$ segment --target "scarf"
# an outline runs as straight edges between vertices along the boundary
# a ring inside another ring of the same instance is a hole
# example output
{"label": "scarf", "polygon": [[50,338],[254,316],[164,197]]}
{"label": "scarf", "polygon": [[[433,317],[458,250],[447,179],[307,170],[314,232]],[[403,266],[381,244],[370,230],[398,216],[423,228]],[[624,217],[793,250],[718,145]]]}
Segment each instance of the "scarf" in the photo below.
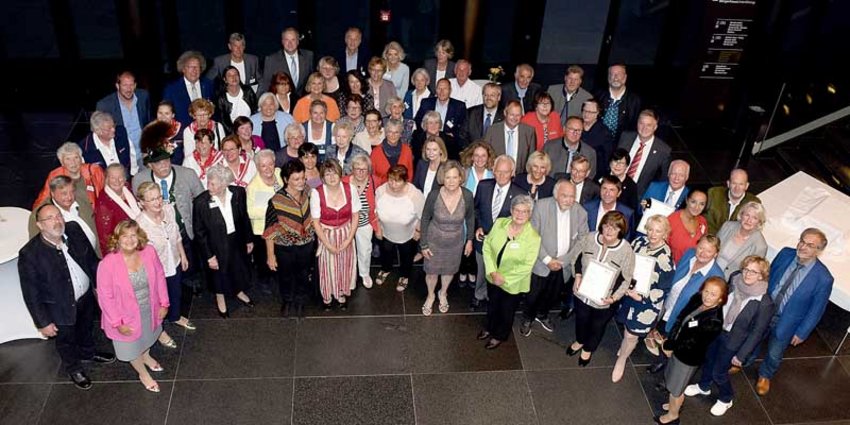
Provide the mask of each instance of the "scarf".
{"label": "scarf", "polygon": [[395,146],[390,145],[385,139],[382,144],[382,148],[387,159],[391,167],[397,165],[401,152],[402,146],[400,142],[397,142]]}
{"label": "scarf", "polygon": [[210,153],[205,161],[201,161],[200,154],[196,149],[192,154],[194,159],[198,165],[200,170],[199,179],[203,181],[205,178],[206,170],[215,163],[218,155],[218,153],[214,147],[211,147]]}
{"label": "scarf", "polygon": [[[210,119],[207,125],[203,128],[205,128],[215,133],[216,127],[216,123],[214,120]],[[189,127],[193,133],[197,133],[197,131],[201,128],[198,124],[197,121],[193,121],[190,125]]]}
{"label": "scarf", "polygon": [[731,329],[731,327],[744,307],[748,299],[761,296],[767,293],[768,282],[762,281],[757,282],[752,285],[748,285],[743,282],[743,274],[737,273],[731,278],[732,291],[731,298],[727,304],[724,319],[724,329]]}
{"label": "scarf", "polygon": [[[249,182],[245,180],[246,175],[249,168],[249,164],[246,155],[244,151],[240,151],[239,158],[239,165],[238,172],[234,173],[235,180],[230,184],[241,187],[246,187]],[[213,161],[214,165],[220,163],[229,168],[229,165],[223,155],[223,151],[219,151]]]}
{"label": "scarf", "polygon": [[122,187],[122,194],[125,199],[121,199],[121,196],[114,192],[109,186],[105,186],[104,191],[110,199],[114,201],[124,212],[129,218],[136,218],[141,212],[134,196],[126,187]]}

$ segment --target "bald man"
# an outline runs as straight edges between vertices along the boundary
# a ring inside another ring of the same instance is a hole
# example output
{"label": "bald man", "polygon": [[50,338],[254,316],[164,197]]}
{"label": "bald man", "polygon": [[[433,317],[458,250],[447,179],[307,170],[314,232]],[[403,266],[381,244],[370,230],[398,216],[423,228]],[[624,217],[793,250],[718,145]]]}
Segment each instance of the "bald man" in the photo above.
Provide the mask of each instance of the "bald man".
{"label": "bald man", "polygon": [[733,169],[726,183],[726,187],[721,186],[713,187],[708,190],[708,202],[705,213],[708,225],[708,233],[715,235],[726,221],[735,220],[741,207],[750,201],[761,202],[759,198],[747,191],[749,186],[748,175],[746,171],[742,169]]}

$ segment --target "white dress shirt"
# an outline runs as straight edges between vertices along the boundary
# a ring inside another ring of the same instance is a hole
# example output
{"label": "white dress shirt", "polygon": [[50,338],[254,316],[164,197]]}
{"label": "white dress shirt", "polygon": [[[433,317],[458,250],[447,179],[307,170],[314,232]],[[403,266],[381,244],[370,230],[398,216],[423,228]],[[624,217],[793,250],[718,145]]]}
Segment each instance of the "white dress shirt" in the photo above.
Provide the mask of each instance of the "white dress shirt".
{"label": "white dress shirt", "polygon": [[92,135],[97,149],[102,155],[107,166],[116,163],[120,163],[114,138],[110,140],[108,145],[102,142],[100,138],[94,132]]}
{"label": "white dress shirt", "polygon": [[245,64],[244,60],[240,62],[234,62],[231,58],[230,65],[236,67],[239,72],[240,80],[242,84],[246,84],[246,80],[247,76],[246,75]]}
{"label": "white dress shirt", "polygon": [[57,248],[61,250],[68,267],[73,287],[75,300],[79,300],[89,289],[90,285],[90,279],[88,276],[74,259],[70,255],[67,244],[64,241],[67,238],[63,235],[63,242],[56,246]]}
{"label": "white dress shirt", "polygon": [[[199,80],[193,83],[189,82],[184,76],[184,83],[191,102],[195,100],[202,97],[201,86],[200,88]],[[195,92],[193,95],[193,86],[195,88]]]}
{"label": "white dress shirt", "polygon": [[459,85],[457,78],[450,78],[451,90],[451,97],[465,103],[467,109],[479,105],[483,104],[482,90],[480,86],[469,78],[463,86]]}
{"label": "white dress shirt", "polygon": [[226,190],[223,203],[218,196],[211,196],[212,201],[210,203],[209,207],[212,209],[217,208],[221,214],[226,224],[226,232],[228,235],[235,232],[235,227],[231,202],[231,196],[230,190]]}
{"label": "white dress shirt", "polygon": [[65,210],[54,202],[53,203],[59,210],[65,222],[73,221],[79,224],[93,248],[97,249],[98,245],[97,237],[94,231],[79,215],[79,205],[77,201],[74,201],[69,210]]}

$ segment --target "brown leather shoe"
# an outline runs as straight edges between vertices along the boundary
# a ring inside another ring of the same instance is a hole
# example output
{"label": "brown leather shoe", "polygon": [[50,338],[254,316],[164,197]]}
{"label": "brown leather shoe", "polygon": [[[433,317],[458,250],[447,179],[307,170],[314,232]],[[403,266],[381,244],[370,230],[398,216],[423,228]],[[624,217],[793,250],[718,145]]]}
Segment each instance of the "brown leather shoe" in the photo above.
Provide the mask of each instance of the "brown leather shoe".
{"label": "brown leather shoe", "polygon": [[767,378],[759,377],[757,382],[756,389],[758,396],[765,396],[769,392],[770,388],[770,380]]}
{"label": "brown leather shoe", "polygon": [[736,366],[731,366],[728,371],[729,374],[732,375],[739,373],[742,369],[740,367]]}

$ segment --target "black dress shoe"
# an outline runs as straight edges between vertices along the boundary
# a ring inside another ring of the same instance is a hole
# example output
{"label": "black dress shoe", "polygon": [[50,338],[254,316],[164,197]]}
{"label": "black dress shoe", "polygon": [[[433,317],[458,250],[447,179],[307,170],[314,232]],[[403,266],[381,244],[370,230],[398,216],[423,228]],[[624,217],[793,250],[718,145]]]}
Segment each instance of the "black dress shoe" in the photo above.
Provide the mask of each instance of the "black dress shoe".
{"label": "black dress shoe", "polygon": [[665,365],[664,363],[654,363],[647,367],[647,371],[651,374],[655,374],[659,372],[664,369]]}
{"label": "black dress shoe", "polygon": [[481,305],[481,301],[476,298],[473,298],[469,306],[470,310],[477,310]]}
{"label": "black dress shoe", "polygon": [[230,316],[228,311],[225,311],[223,312],[219,310],[218,312],[219,316],[223,319],[229,318]]}
{"label": "black dress shoe", "polygon": [[558,315],[561,320],[566,320],[573,315],[574,311],[573,309],[563,309]]}
{"label": "black dress shoe", "polygon": [[483,330],[477,335],[477,339],[480,340],[484,340],[490,338],[490,334],[488,331],[484,330]]}
{"label": "black dress shoe", "polygon": [[347,311],[347,303],[340,303],[339,308],[340,311]]}
{"label": "black dress shoe", "polygon": [[81,371],[80,371],[69,374],[72,381],[76,387],[83,390],[87,390],[92,387],[92,383],[85,373]]}
{"label": "black dress shoe", "polygon": [[114,354],[106,352],[96,352],[91,358],[86,361],[99,364],[110,364],[115,362],[116,358]]}
{"label": "black dress shoe", "polygon": [[654,416],[653,419],[657,424],[668,425],[679,425],[680,423],[680,419],[678,418],[673,420],[669,422],[662,422],[660,418],[660,416]]}
{"label": "black dress shoe", "polygon": [[494,338],[491,338],[487,343],[484,348],[490,350],[497,348],[497,347],[503,342]]}
{"label": "black dress shoe", "polygon": [[592,353],[590,358],[584,359],[580,356],[579,355],[578,364],[581,367],[586,367],[590,362],[592,358]]}
{"label": "black dress shoe", "polygon": [[237,300],[246,307],[253,308],[255,307],[255,303],[251,300],[245,301],[237,297]]}

